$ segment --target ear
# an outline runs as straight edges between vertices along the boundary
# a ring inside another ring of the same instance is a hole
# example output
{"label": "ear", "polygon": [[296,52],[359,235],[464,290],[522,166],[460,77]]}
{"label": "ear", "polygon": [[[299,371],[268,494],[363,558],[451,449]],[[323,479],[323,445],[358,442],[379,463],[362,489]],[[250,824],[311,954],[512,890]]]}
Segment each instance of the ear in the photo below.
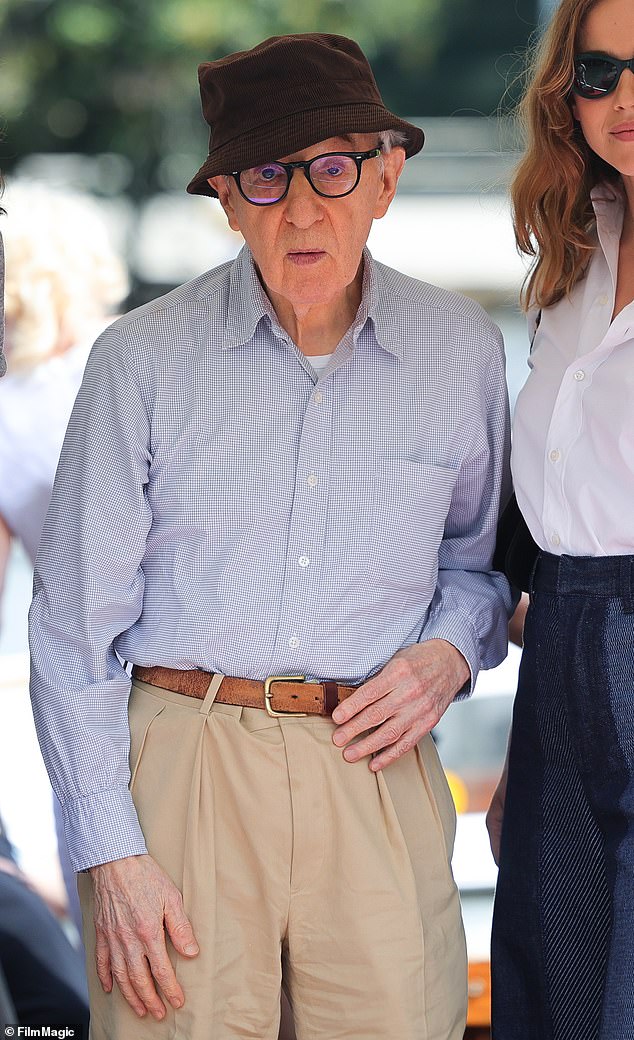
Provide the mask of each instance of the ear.
{"label": "ear", "polygon": [[398,182],[404,166],[406,155],[403,147],[394,147],[388,152],[382,154],[383,167],[382,188],[377,199],[374,215],[375,220],[383,217],[387,211],[395,194]]}
{"label": "ear", "polygon": [[229,225],[231,229],[238,232],[241,230],[239,225],[235,208],[232,198],[232,184],[230,178],[224,175],[219,175],[208,179],[209,185],[217,192],[219,200],[226,215]]}

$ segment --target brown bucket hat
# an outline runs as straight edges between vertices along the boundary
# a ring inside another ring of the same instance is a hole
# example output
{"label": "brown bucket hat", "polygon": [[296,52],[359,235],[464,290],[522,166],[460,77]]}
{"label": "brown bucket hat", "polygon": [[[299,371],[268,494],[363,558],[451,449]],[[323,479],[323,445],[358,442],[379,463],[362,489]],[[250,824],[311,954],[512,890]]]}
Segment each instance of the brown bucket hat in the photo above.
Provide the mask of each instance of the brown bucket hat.
{"label": "brown bucket hat", "polygon": [[343,36],[316,33],[271,37],[250,50],[235,53],[215,61],[201,64],[198,71],[204,118],[210,127],[209,156],[186,189],[189,193],[216,196],[206,179],[219,174],[228,174],[288,155],[334,136],[394,129],[404,133],[407,159],[423,148],[424,135],[421,129],[393,114],[385,107],[366,57],[355,42]]}

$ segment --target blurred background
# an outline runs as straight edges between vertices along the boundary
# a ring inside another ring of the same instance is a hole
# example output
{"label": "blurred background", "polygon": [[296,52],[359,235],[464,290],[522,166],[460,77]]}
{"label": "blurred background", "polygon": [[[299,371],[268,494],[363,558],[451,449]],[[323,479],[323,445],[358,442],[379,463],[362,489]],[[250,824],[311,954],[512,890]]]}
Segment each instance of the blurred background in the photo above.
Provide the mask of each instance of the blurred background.
{"label": "blurred background", "polygon": [[[376,258],[409,274],[476,297],[503,329],[507,349],[509,390],[512,403],[525,378],[528,343],[517,300],[525,269],[515,250],[506,191],[522,142],[512,113],[522,88],[527,48],[534,45],[557,0],[301,0],[37,0],[0,0],[0,164],[7,182],[1,226],[9,244],[13,198],[40,186],[52,191],[50,210],[56,209],[55,191],[79,195],[98,209],[113,249],[127,265],[129,296],[116,307],[120,313],[235,255],[242,240],[228,229],[217,201],[186,195],[185,186],[207,153],[207,131],[200,112],[196,64],[253,45],[270,35],[291,32],[329,31],[354,37],[368,55],[387,106],[425,128],[426,148],[408,162],[391,212],[371,231],[370,246]],[[461,816],[454,869],[463,893],[471,966],[471,1035],[485,1036],[488,1011],[488,933],[495,872],[484,833],[483,810],[502,763],[519,656],[514,652],[503,667],[483,677],[473,702],[454,706],[439,729],[438,740]],[[64,897],[46,776],[35,748],[26,688],[26,618],[32,569],[19,537],[13,537],[6,575],[0,638],[0,808],[23,869],[60,902]],[[81,256],[83,247],[68,224],[69,247]],[[27,377],[15,369],[12,386]],[[47,237],[46,218],[41,217],[41,239]]]}

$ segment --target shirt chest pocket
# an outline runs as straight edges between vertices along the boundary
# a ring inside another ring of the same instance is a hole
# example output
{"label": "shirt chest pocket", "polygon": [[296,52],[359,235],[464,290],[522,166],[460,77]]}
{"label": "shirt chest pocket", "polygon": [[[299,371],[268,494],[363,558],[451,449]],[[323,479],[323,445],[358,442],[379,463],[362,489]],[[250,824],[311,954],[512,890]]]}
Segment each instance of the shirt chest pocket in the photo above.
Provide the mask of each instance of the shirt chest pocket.
{"label": "shirt chest pocket", "polygon": [[383,457],[352,464],[345,463],[338,466],[332,489],[340,524],[348,530],[344,536],[348,543],[344,548],[356,557],[356,575],[373,583],[377,589],[398,590],[411,594],[429,594],[430,583],[435,587],[437,571],[437,558],[458,472],[448,467],[400,458]]}

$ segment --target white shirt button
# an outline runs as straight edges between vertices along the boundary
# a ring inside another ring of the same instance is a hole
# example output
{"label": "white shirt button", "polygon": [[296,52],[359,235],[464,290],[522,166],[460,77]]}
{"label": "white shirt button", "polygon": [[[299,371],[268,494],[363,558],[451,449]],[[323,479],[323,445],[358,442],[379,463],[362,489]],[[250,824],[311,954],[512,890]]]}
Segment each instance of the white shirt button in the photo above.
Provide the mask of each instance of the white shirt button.
{"label": "white shirt button", "polygon": [[607,294],[601,294],[597,299],[597,303],[601,306],[605,306],[609,303],[609,298]]}
{"label": "white shirt button", "polygon": [[555,463],[559,461],[561,457],[560,450],[555,449],[550,452],[549,457],[551,462]]}
{"label": "white shirt button", "polygon": [[315,391],[314,396],[313,394],[313,399],[315,403],[322,403],[323,399],[323,393],[320,391]]}
{"label": "white shirt button", "polygon": [[300,647],[300,639],[296,636],[292,636],[288,641],[288,646],[294,649]]}
{"label": "white shirt button", "polygon": [[584,370],[579,369],[581,370],[577,370],[574,374],[574,379],[577,381],[583,381],[585,378],[585,374]]}
{"label": "white shirt button", "polygon": [[315,473],[311,473],[307,478],[306,484],[310,487],[315,487],[318,483],[318,478]]}
{"label": "white shirt button", "polygon": [[308,566],[310,562],[309,557],[305,555],[301,555],[298,560],[299,566],[304,567],[304,568]]}
{"label": "white shirt button", "polygon": [[561,544],[561,540],[558,534],[554,532],[551,536],[550,541],[553,546],[557,547]]}

